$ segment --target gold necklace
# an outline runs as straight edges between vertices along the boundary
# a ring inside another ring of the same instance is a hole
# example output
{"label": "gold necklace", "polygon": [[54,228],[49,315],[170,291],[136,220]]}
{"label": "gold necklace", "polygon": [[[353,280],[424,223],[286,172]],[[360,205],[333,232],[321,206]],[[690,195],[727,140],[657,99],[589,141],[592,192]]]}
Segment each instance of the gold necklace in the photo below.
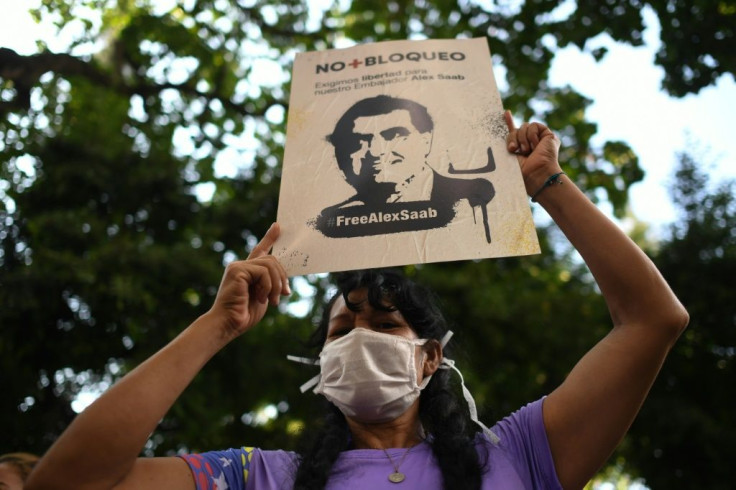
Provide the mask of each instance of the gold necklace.
{"label": "gold necklace", "polygon": [[394,468],[394,472],[388,475],[388,480],[394,483],[401,483],[406,478],[405,474],[400,472],[399,469],[404,460],[408,454],[415,446],[410,446],[404,453],[398,463],[398,464],[394,462],[389,453],[383,447],[382,449]]}

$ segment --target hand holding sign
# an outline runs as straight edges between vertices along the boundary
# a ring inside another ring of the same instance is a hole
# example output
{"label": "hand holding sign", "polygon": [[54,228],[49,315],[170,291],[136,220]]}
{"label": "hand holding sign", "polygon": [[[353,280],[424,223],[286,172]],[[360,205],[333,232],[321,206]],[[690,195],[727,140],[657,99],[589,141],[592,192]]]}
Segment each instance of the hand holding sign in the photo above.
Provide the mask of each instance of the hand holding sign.
{"label": "hand holding sign", "polygon": [[506,111],[504,115],[509,131],[507,139],[508,150],[517,156],[528,195],[532,195],[540,189],[549,177],[562,172],[558,159],[558,153],[560,145],[560,140],[549,128],[539,123],[523,123],[520,128],[516,128],[510,112]]}
{"label": "hand holding sign", "polygon": [[251,252],[247,260],[230,262],[225,271],[215,301],[208,314],[216,319],[215,324],[223,326],[225,336],[230,339],[242,334],[262,319],[269,304],[274,306],[278,305],[280,295],[291,295],[286,272],[276,258],[268,253],[280,234],[279,223],[274,223],[262,239]]}

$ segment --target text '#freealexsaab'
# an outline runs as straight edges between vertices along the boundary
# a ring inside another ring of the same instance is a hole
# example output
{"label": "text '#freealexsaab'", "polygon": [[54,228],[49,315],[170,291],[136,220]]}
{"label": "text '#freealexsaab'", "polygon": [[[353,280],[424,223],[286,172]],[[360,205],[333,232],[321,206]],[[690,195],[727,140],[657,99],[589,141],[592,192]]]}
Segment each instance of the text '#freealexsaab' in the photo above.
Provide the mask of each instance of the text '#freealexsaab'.
{"label": "text '#freealexsaab'", "polygon": [[350,216],[338,215],[334,217],[334,225],[338,227],[343,226],[399,221],[417,220],[433,218],[437,218],[437,211],[431,207],[426,208],[428,209],[417,211],[410,211],[406,209],[394,213],[382,212],[373,212],[358,216]]}

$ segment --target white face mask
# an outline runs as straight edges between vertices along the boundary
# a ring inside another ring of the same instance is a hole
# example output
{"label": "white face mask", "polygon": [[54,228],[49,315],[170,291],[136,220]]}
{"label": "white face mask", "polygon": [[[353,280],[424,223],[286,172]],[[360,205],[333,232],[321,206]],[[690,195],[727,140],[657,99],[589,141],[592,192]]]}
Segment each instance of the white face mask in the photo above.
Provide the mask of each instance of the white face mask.
{"label": "white face mask", "polygon": [[[318,360],[294,356],[286,356],[290,360],[306,364],[321,366],[321,373],[299,387],[302,394],[317,384],[314,393],[321,393],[336,405],[344,414],[361,420],[372,421],[392,420],[407,410],[430,381],[431,376],[424,378],[421,386],[417,385],[417,370],[415,362],[415,346],[424,344],[429,339],[409,339],[387,334],[376,333],[363,328],[356,328],[347,335],[326,345],[323,349]],[[495,444],[500,440],[491,430],[478,420],[475,402],[453,360],[443,357],[439,369],[450,369],[456,372],[460,378],[463,395],[467,403],[470,417]],[[449,330],[439,343],[443,349],[454,333]]]}
{"label": "white face mask", "polygon": [[342,411],[344,415],[366,422],[381,422],[395,419],[409,408],[419,396],[421,391],[428,383],[432,376],[424,377],[421,387],[417,382],[417,366],[415,362],[416,347],[426,343],[428,339],[409,339],[399,336],[375,332],[362,328],[354,328],[350,333],[325,345],[320,355],[321,376],[314,392],[322,394]]}

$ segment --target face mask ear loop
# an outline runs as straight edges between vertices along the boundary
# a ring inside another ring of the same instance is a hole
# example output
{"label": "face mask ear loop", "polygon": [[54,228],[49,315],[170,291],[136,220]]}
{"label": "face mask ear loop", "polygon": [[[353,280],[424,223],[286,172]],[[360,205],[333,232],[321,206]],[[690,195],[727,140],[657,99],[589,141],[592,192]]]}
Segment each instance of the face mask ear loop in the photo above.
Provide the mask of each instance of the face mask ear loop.
{"label": "face mask ear loop", "polygon": [[463,395],[467,403],[472,421],[476,423],[482,430],[485,435],[489,438],[492,443],[496,444],[501,441],[499,437],[479,420],[477,414],[477,409],[472,395],[464,383],[464,379],[459,369],[454,365],[454,361],[446,358],[442,360],[443,364],[441,368],[454,370],[460,377]]}
{"label": "face mask ear loop", "polygon": [[[286,355],[287,359],[291,361],[309,365],[315,365],[319,367],[320,363],[319,359],[314,359],[290,355]],[[321,374],[318,374],[312,378],[305,383],[300,386],[300,392],[304,393],[311,388],[317,385],[319,382]]]}
{"label": "face mask ear loop", "polygon": [[[452,336],[453,336],[453,332],[448,330],[440,341],[441,348],[443,349],[449,341]],[[420,390],[424,390],[432,378],[432,374],[423,379],[423,381],[420,386]],[[429,339],[423,339],[420,345],[424,345]],[[442,368],[442,362],[439,367]],[[422,350],[422,355],[425,355],[423,351]]]}
{"label": "face mask ear loop", "polygon": [[[467,402],[471,418],[482,430],[484,434],[488,437],[493,444],[497,444],[501,441],[499,437],[479,420],[477,414],[477,408],[471,393],[465,385],[463,376],[459,369],[455,366],[455,362],[452,360],[444,357],[442,361],[441,369],[451,369],[455,371],[460,378],[464,398]],[[448,331],[440,342],[443,349],[454,333],[448,330]]]}
{"label": "face mask ear loop", "polygon": [[317,374],[312,378],[305,383],[300,386],[300,393],[304,393],[311,388],[315,386],[319,383],[321,376],[321,374]]}
{"label": "face mask ear loop", "polygon": [[304,357],[300,357],[291,355],[287,355],[286,358],[291,361],[309,365],[317,365],[317,367],[320,363],[319,359],[315,359]]}
{"label": "face mask ear loop", "polygon": [[448,330],[440,341],[441,346],[443,349],[452,337],[454,335],[454,331]]}

